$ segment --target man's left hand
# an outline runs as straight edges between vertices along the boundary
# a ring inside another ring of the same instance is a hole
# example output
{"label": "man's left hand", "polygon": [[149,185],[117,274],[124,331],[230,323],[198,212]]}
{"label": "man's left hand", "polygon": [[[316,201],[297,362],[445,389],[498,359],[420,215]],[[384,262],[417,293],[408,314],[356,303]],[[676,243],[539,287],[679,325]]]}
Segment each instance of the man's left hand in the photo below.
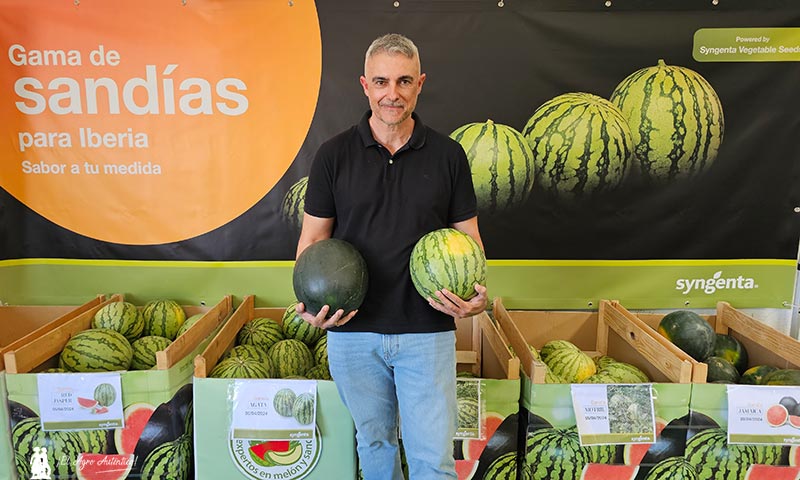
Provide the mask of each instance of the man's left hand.
{"label": "man's left hand", "polygon": [[466,301],[446,289],[436,291],[435,294],[438,300],[429,297],[428,302],[433,308],[456,318],[462,318],[478,314],[482,312],[487,308],[488,302],[487,291],[486,287],[476,283],[474,287],[477,295]]}

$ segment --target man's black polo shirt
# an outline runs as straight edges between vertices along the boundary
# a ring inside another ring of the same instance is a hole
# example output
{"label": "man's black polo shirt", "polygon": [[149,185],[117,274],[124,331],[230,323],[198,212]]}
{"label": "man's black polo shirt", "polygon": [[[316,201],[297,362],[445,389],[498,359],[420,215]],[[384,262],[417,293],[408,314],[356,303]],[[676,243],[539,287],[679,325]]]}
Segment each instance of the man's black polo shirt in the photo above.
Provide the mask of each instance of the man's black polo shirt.
{"label": "man's black polo shirt", "polygon": [[374,139],[368,121],[372,112],[368,111],[358,124],[329,140],[319,148],[310,172],[305,202],[305,212],[316,217],[335,218],[333,237],[348,241],[358,249],[366,260],[369,272],[369,288],[364,302],[355,318],[335,331],[368,331],[382,333],[423,333],[453,330],[455,326],[452,317],[436,311],[414,290],[409,271],[409,258],[414,245],[424,234],[477,216],[477,205],[467,158],[462,147],[455,141],[423,125],[416,113],[411,115],[416,124],[408,143],[392,155]]}

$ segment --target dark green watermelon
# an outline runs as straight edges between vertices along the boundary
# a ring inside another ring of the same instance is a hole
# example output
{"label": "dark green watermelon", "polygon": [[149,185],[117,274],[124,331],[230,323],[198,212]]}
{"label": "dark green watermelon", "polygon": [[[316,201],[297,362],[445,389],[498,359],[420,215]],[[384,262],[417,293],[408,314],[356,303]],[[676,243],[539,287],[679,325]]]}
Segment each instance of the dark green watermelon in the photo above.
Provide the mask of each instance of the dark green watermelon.
{"label": "dark green watermelon", "polygon": [[737,370],[742,375],[747,369],[749,359],[747,351],[742,343],[736,338],[730,335],[717,333],[716,335],[714,348],[711,356],[723,358],[731,363]]}
{"label": "dark green watermelon", "polygon": [[744,384],[758,385],[762,384],[764,377],[770,373],[778,369],[777,367],[766,365],[757,365],[746,370],[740,377],[739,383]]}
{"label": "dark green watermelon", "polygon": [[664,316],[658,325],[658,332],[700,363],[712,354],[716,339],[716,334],[710,324],[696,313],[686,310],[677,310]]}
{"label": "dark green watermelon", "polygon": [[776,370],[768,374],[763,378],[762,383],[764,385],[784,385],[795,386],[800,385],[800,370],[796,369],[779,369],[781,370]]}
{"label": "dark green watermelon", "polygon": [[724,358],[715,356],[710,356],[705,361],[708,367],[707,376],[707,381],[713,383],[738,383],[740,376],[738,370],[731,362]]}
{"label": "dark green watermelon", "polygon": [[293,288],[297,299],[304,304],[306,311],[316,315],[324,305],[330,305],[329,315],[333,315],[340,308],[346,313],[357,309],[361,304],[366,294],[368,286],[368,274],[365,260],[354,246],[343,240],[331,238],[315,242],[304,250],[297,259],[293,273]]}

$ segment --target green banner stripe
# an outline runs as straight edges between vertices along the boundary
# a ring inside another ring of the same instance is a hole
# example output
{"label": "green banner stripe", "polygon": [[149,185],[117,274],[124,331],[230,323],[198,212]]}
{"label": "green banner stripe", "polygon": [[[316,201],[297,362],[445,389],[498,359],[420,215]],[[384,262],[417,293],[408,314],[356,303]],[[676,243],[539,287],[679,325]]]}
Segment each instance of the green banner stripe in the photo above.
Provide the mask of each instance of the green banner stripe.
{"label": "green banner stripe", "polygon": [[800,435],[793,435],[789,434],[785,435],[769,435],[747,434],[730,434],[729,443],[763,444],[774,445],[795,445],[800,444]]}
{"label": "green banner stripe", "polygon": [[270,430],[248,429],[233,429],[233,438],[240,439],[257,439],[261,440],[276,439],[290,439],[295,440],[310,439],[314,438],[314,432],[311,430]]}
{"label": "green banner stripe", "polygon": [[790,27],[788,28],[706,28],[697,30],[694,35],[693,58],[699,62],[795,62],[800,61],[800,28]]}
{"label": "green banner stripe", "polygon": [[78,430],[101,429],[111,429],[124,426],[122,420],[85,421],[74,421],[52,422],[43,422],[43,430]]}
{"label": "green banner stripe", "polygon": [[651,432],[652,433],[626,433],[590,434],[580,435],[582,445],[622,444],[649,444],[655,442],[655,434]]}

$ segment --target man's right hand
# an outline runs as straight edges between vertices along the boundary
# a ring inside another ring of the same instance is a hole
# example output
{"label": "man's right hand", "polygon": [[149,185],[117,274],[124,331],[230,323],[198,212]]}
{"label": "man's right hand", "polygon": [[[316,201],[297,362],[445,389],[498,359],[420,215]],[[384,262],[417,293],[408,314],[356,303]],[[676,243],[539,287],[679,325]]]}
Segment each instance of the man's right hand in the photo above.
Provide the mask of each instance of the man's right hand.
{"label": "man's right hand", "polygon": [[344,310],[340,309],[333,314],[330,318],[326,318],[330,309],[329,305],[324,305],[320,310],[316,316],[306,311],[303,303],[299,302],[296,306],[296,311],[298,315],[311,325],[319,328],[326,329],[341,326],[348,322],[350,319],[354,317],[358,310],[355,310],[345,315]]}

